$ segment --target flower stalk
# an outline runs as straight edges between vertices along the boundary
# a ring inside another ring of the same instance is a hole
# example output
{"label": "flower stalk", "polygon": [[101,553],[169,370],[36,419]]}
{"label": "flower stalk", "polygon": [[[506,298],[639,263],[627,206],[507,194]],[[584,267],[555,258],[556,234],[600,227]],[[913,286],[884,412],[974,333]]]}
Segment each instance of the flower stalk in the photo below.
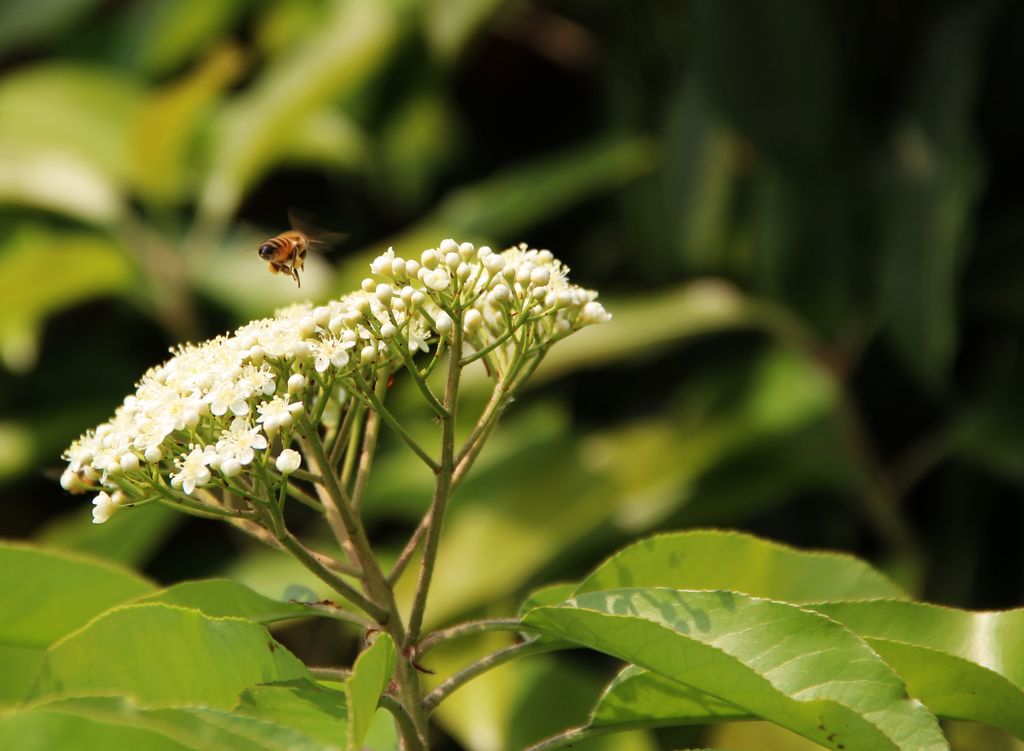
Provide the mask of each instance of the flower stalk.
{"label": "flower stalk", "polygon": [[[429,713],[457,687],[496,664],[550,648],[536,640],[514,645],[465,668],[424,697],[417,658],[434,646],[459,636],[490,630],[527,630],[515,619],[473,622],[422,636],[448,505],[506,409],[551,345],[580,328],[610,319],[593,292],[569,283],[566,268],[547,251],[518,246],[500,253],[447,239],[415,260],[397,257],[392,249],[375,259],[359,290],[321,306],[296,305],[207,342],[180,346],[169,361],[148,371],[112,418],[81,437],[67,450],[62,485],[72,493],[95,492],[93,521],[100,524],[125,507],[155,501],[193,515],[226,521],[266,544],[286,552],[364,616],[331,607],[332,616],[370,629],[387,631],[401,648],[390,690],[380,703],[394,715],[404,750],[427,750]],[[372,546],[361,515],[382,423],[419,457],[433,474],[433,494],[411,538],[386,576]],[[423,447],[386,403],[390,384],[397,378],[410,380],[439,423],[437,459]],[[494,382],[493,393],[462,446],[455,446],[462,371],[481,362]],[[343,561],[312,549],[287,526],[293,510],[289,498],[321,516],[349,560]],[[404,620],[393,586],[422,547],[416,590]],[[436,396],[427,380],[442,361],[447,362],[443,397]],[[344,675],[323,669],[317,675]]]}

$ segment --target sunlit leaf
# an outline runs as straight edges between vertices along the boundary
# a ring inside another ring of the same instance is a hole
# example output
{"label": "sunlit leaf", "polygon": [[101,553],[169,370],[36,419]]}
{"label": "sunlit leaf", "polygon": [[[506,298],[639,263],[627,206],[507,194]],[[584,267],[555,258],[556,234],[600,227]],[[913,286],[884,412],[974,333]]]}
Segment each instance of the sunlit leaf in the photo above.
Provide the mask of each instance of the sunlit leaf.
{"label": "sunlit leaf", "polygon": [[497,11],[512,3],[507,0],[459,0],[455,2],[440,0],[427,0],[422,5],[421,15],[424,34],[434,53],[446,61],[450,61],[457,56],[478,29],[486,23]]}
{"label": "sunlit leaf", "polygon": [[615,656],[723,699],[752,715],[770,720],[833,749],[842,744],[847,751],[949,749],[934,717],[919,704],[910,701],[897,675],[859,638],[835,622],[794,606],[728,592],[696,592],[656,588],[632,588],[586,593],[559,606],[534,609],[524,619],[545,632]]}
{"label": "sunlit leaf", "polygon": [[970,612],[915,602],[878,601],[834,603],[810,606],[847,626],[864,638],[904,679],[911,694],[940,716],[982,722],[1002,728],[1024,741],[1024,609],[999,612]]}
{"label": "sunlit leaf", "polygon": [[659,535],[636,542],[610,557],[582,582],[577,593],[626,587],[669,587],[675,589],[720,589],[794,603],[887,597],[905,597],[904,593],[883,575],[853,556],[819,551],[804,551],[742,533],[711,530],[700,530]]}
{"label": "sunlit leaf", "polygon": [[0,611],[4,614],[0,622],[0,672],[5,677],[0,683],[0,705],[22,698],[28,689],[44,650],[53,642],[80,627],[102,611],[152,590],[154,586],[136,574],[102,561],[78,555],[5,542],[0,544]]}
{"label": "sunlit leaf", "polygon": [[195,610],[158,603],[124,605],[105,612],[83,628],[49,647],[44,655],[31,692],[34,699],[114,694],[132,696],[142,707],[153,708],[200,705],[230,710],[242,690],[255,684],[309,677],[304,665],[271,637],[264,627],[242,619],[208,617]]}
{"label": "sunlit leaf", "polygon": [[146,595],[134,601],[140,603],[156,602],[198,609],[205,615],[220,617],[238,617],[265,624],[283,620],[322,615],[318,611],[297,602],[283,602],[266,597],[235,581],[224,579],[206,579],[179,583]]}
{"label": "sunlit leaf", "polygon": [[361,653],[353,666],[351,676],[346,680],[345,693],[348,700],[349,751],[359,751],[372,722],[380,699],[392,677],[396,664],[396,649],[393,639],[386,633],[380,633],[372,645]]}

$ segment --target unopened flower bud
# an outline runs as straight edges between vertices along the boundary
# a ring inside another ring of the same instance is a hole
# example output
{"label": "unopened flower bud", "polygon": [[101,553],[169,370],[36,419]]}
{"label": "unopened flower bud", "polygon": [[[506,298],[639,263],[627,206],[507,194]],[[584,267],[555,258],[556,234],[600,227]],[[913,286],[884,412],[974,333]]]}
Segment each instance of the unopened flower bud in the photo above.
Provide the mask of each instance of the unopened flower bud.
{"label": "unopened flower bud", "polygon": [[441,260],[437,250],[433,249],[428,249],[421,254],[421,265],[428,270],[432,270],[436,268]]}
{"label": "unopened flower bud", "polygon": [[287,386],[288,393],[294,394],[299,392],[306,387],[306,378],[302,374],[296,373],[288,377]]}
{"label": "unopened flower bud", "polygon": [[296,451],[292,449],[284,449],[278,456],[275,463],[277,470],[285,475],[292,473],[301,466],[301,455]]}
{"label": "unopened flower bud", "polygon": [[464,325],[467,330],[474,330],[480,328],[483,322],[483,318],[480,312],[474,308],[467,311],[464,317]]}
{"label": "unopened flower bud", "polygon": [[138,456],[133,452],[129,451],[121,456],[119,462],[120,468],[124,471],[128,472],[137,469],[140,464]]}
{"label": "unopened flower bud", "polygon": [[448,253],[457,251],[459,246],[454,239],[448,238],[443,240],[439,246],[439,250],[443,253],[447,254]]}
{"label": "unopened flower bud", "polygon": [[375,293],[376,297],[381,303],[386,304],[390,303],[390,301],[394,294],[394,291],[391,285],[382,283],[376,286]]}
{"label": "unopened flower bud", "polygon": [[377,283],[373,279],[368,277],[363,279],[360,286],[362,290],[367,293],[371,293],[374,292]]}
{"label": "unopened flower bud", "polygon": [[435,318],[435,327],[437,332],[442,335],[445,335],[451,332],[454,326],[454,323],[451,317],[445,312],[441,311]]}
{"label": "unopened flower bud", "polygon": [[449,269],[454,270],[457,268],[462,261],[461,257],[458,252],[453,251],[445,254],[444,260]]}
{"label": "unopened flower bud", "polygon": [[380,334],[383,339],[388,339],[393,337],[396,333],[396,327],[389,322],[381,325]]}
{"label": "unopened flower bud", "polygon": [[241,473],[242,467],[241,463],[237,459],[229,458],[220,463],[220,470],[223,476],[230,478],[235,477]]}
{"label": "unopened flower bud", "polygon": [[362,364],[371,364],[376,360],[377,350],[373,345],[364,347],[361,351],[361,360]]}

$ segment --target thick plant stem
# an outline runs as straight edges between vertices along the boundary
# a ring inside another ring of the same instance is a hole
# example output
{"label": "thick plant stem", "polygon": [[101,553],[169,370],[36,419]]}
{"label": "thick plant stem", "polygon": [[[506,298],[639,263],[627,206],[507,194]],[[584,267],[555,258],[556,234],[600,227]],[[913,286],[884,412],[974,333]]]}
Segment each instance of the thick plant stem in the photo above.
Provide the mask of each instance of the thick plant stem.
{"label": "thick plant stem", "polygon": [[441,417],[442,436],[440,465],[436,475],[433,499],[429,513],[431,518],[427,531],[419,579],[410,616],[406,648],[414,647],[419,638],[447,505],[451,495],[454,466],[454,446],[457,400],[460,379],[463,335],[461,310],[452,327],[449,351],[449,366],[444,401],[445,415]]}
{"label": "thick plant stem", "polygon": [[286,550],[309,570],[333,589],[368,614],[378,622],[388,621],[388,611],[366,598],[337,575],[324,566],[290,533],[284,532],[278,539]]}
{"label": "thick plant stem", "polygon": [[[362,445],[358,461],[358,467],[351,495],[353,512],[358,514],[361,508],[370,469],[374,458],[379,432],[380,418],[378,413],[374,411],[369,411],[364,429]],[[378,391],[383,392],[386,388],[386,379],[381,379],[377,386]],[[383,398],[382,392],[379,398]]]}

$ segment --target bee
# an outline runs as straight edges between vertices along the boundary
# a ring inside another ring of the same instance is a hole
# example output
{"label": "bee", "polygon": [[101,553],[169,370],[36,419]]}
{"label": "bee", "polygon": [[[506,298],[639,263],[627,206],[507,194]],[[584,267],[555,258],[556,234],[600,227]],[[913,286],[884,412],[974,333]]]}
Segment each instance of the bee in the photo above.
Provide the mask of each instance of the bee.
{"label": "bee", "polygon": [[307,253],[312,246],[329,246],[343,239],[346,235],[323,231],[296,217],[293,212],[289,212],[292,229],[281,233],[264,241],[259,247],[257,252],[261,258],[268,261],[270,273],[285,273],[291,276],[301,288],[299,273],[302,270]]}

